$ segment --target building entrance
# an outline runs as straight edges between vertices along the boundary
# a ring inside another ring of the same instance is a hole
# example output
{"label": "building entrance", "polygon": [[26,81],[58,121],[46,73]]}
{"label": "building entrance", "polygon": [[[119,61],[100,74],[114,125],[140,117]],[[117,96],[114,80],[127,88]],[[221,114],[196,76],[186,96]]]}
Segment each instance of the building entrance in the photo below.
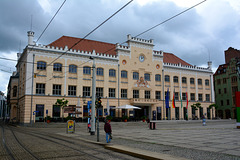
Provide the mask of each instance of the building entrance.
{"label": "building entrance", "polygon": [[149,116],[149,106],[144,106],[140,107],[142,109],[135,109],[135,119],[140,120],[141,120],[141,117],[144,116],[148,117],[149,119],[148,114]]}

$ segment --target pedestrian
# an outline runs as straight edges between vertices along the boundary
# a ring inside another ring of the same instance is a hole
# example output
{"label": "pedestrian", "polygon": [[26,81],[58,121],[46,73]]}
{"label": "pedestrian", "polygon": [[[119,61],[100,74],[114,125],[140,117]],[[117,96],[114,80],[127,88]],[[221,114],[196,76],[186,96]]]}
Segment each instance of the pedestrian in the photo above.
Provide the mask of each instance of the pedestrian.
{"label": "pedestrian", "polygon": [[206,119],[204,115],[203,114],[202,119],[203,126],[206,126]]}
{"label": "pedestrian", "polygon": [[109,120],[106,120],[104,127],[104,131],[106,132],[106,142],[109,143],[110,143],[110,142],[112,138],[112,132],[111,125]]}

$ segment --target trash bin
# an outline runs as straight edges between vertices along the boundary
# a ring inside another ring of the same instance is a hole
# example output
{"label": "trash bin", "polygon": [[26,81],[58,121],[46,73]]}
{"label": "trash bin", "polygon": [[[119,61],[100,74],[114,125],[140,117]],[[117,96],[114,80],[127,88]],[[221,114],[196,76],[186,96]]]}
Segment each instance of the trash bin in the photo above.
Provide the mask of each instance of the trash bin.
{"label": "trash bin", "polygon": [[149,127],[150,129],[155,130],[156,128],[156,123],[154,122],[150,122]]}

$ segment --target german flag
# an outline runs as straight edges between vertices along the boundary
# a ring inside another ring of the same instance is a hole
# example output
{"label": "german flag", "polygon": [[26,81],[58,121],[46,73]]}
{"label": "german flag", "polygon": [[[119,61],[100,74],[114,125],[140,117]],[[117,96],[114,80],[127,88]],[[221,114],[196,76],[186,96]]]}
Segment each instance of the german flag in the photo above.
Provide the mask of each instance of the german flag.
{"label": "german flag", "polygon": [[174,92],[172,102],[172,108],[175,108],[175,90]]}

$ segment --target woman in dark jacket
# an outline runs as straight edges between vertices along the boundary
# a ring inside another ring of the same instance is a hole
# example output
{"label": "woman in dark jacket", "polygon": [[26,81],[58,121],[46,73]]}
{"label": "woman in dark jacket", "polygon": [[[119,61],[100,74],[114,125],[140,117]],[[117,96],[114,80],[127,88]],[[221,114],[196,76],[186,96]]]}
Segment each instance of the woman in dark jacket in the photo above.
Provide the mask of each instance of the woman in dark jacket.
{"label": "woman in dark jacket", "polygon": [[111,135],[112,131],[111,127],[110,122],[111,121],[107,120],[104,126],[104,130],[106,133],[106,142],[109,143],[110,143],[111,139]]}

